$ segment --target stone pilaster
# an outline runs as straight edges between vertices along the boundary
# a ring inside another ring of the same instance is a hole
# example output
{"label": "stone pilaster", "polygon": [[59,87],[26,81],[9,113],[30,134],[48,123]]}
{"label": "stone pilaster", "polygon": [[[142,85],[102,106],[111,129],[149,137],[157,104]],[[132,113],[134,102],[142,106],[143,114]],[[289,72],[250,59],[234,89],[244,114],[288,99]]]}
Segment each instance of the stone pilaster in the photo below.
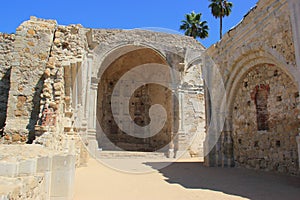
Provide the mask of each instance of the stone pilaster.
{"label": "stone pilaster", "polygon": [[225,167],[230,167],[234,166],[233,148],[232,131],[232,124],[231,126],[232,121],[231,119],[227,117],[225,121],[224,126],[221,137],[222,145],[222,153],[223,151],[222,158],[222,166]]}
{"label": "stone pilaster", "polygon": [[174,148],[176,148],[176,152],[178,151],[180,152],[176,153],[177,155],[181,156],[186,153],[187,145],[187,138],[186,133],[184,127],[184,92],[181,88],[179,91],[178,89],[178,102],[179,100],[178,113],[179,117],[178,118],[178,132],[174,138]]}
{"label": "stone pilaster", "polygon": [[96,152],[98,148],[98,143],[96,139],[96,135],[97,119],[96,110],[97,112],[97,98],[98,80],[96,79],[92,79],[90,87],[89,95],[89,99],[87,103],[88,107],[87,106],[88,112],[88,118],[87,116],[88,122],[88,138],[87,136],[88,142],[88,149],[91,155],[95,157],[96,156]]}
{"label": "stone pilaster", "polygon": [[293,36],[295,49],[296,60],[298,69],[300,70],[300,20],[299,22],[300,14],[300,1],[298,0],[288,0],[290,11],[290,17],[292,25]]}
{"label": "stone pilaster", "polygon": [[[295,49],[295,53],[297,65],[298,70],[300,71],[300,20],[299,22],[300,14],[300,1],[298,0],[288,0],[290,12],[290,17],[292,26],[293,36],[293,40]],[[298,152],[299,168],[300,170],[300,135],[295,137],[298,145]],[[299,83],[299,79],[298,81],[298,90],[300,86]]]}

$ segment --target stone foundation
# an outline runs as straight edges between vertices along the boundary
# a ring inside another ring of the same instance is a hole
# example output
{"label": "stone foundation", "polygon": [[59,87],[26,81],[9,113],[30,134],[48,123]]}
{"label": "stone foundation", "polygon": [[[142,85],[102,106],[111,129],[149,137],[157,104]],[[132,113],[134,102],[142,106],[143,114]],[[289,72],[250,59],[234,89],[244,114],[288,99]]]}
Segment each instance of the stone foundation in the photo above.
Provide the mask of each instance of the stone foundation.
{"label": "stone foundation", "polygon": [[36,175],[38,176],[30,176],[14,178],[6,177],[0,177],[0,199],[3,200],[8,200],[12,199],[17,200],[23,200],[30,199],[34,200],[43,199],[47,199],[46,194],[44,189],[45,185],[44,178],[41,174],[41,176]]}
{"label": "stone foundation", "polygon": [[[72,199],[74,193],[73,188],[74,188],[75,164],[75,156],[66,154],[52,150],[47,149],[39,145],[1,145],[0,148],[1,153],[0,166],[0,197],[3,199],[48,199],[52,200],[59,199]],[[5,188],[2,190],[2,186]]]}

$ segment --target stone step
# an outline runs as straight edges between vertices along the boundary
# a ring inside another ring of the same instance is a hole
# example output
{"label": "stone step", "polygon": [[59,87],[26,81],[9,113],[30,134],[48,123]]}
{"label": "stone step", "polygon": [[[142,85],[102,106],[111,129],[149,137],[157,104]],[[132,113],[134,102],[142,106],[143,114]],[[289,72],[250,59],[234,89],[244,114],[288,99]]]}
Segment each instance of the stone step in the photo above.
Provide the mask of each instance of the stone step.
{"label": "stone step", "polygon": [[161,152],[146,152],[128,151],[105,151],[107,150],[101,151],[99,150],[97,154],[97,158],[110,159],[119,159],[138,158],[146,158],[157,159],[161,159],[166,158],[166,157],[165,153]]}

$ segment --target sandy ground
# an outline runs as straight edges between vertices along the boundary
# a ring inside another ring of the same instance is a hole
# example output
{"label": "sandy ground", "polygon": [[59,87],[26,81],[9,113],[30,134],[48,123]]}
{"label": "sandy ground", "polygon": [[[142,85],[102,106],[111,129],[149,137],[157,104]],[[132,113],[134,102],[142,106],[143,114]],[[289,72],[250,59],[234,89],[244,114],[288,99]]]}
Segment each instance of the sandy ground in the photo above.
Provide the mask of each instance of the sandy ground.
{"label": "sandy ground", "polygon": [[[135,174],[116,170],[102,164],[94,159],[90,159],[87,166],[77,169],[75,179],[75,200],[171,200],[201,200],[199,199],[218,200],[236,199],[273,200],[281,199],[290,200],[300,200],[300,178],[296,177],[260,172],[252,170],[232,168],[207,168],[198,160],[182,160],[166,166],[165,168],[160,168],[161,164],[167,164],[159,161],[147,161],[149,162],[140,161],[139,165],[130,166],[133,170],[152,169],[152,172]],[[121,166],[126,164],[124,160],[115,161]]]}

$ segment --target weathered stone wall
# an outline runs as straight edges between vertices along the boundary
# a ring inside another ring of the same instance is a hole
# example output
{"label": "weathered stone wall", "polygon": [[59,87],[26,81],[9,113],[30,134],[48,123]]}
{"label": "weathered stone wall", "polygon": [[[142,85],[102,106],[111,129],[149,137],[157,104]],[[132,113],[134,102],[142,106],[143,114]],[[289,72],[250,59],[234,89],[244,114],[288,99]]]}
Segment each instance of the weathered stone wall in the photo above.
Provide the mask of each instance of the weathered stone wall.
{"label": "weathered stone wall", "polygon": [[[74,108],[78,106],[73,102],[70,99],[70,91],[66,91],[69,95],[65,95],[65,79],[70,75],[68,70],[72,65],[76,72],[81,65],[87,44],[84,39],[86,31],[77,25],[63,26],[57,26],[56,22],[52,20],[44,20],[31,17],[31,19],[23,23],[18,27],[15,35],[1,34],[1,46],[4,52],[1,67],[1,75],[3,74],[1,81],[1,87],[3,87],[1,99],[1,123],[7,122],[4,131],[5,137],[1,137],[1,143],[36,143],[42,144],[48,148],[78,154],[78,160],[77,165],[87,157],[83,146],[78,134],[80,130],[81,125],[77,125],[78,129],[74,128]],[[73,84],[66,88],[72,90]],[[14,43],[9,46],[9,40]],[[84,154],[82,158],[79,157]]]}
{"label": "weathered stone wall", "polygon": [[[93,125],[96,121],[96,103],[97,93],[94,89],[98,87],[99,79],[99,72],[104,69],[105,63],[109,53],[121,46],[131,45],[133,48],[142,46],[151,49],[162,56],[170,67],[178,71],[182,79],[178,88],[173,88],[174,94],[180,90],[181,108],[180,114],[177,106],[173,114],[182,115],[175,120],[181,120],[180,124],[186,124],[182,126],[180,134],[185,135],[184,140],[189,140],[196,134],[203,131],[204,123],[197,123],[204,119],[203,105],[196,103],[203,100],[203,96],[198,92],[203,88],[203,83],[197,83],[201,76],[198,66],[194,66],[189,62],[196,57],[189,58],[191,52],[196,52],[200,54],[204,50],[203,46],[191,38],[168,34],[139,30],[94,30],[84,28],[80,25],[59,26],[55,21],[39,19],[32,17],[29,21],[22,23],[17,29],[12,47],[14,55],[12,64],[10,84],[5,84],[9,87],[9,92],[7,114],[3,114],[6,118],[5,135],[2,139],[1,143],[36,143],[41,144],[49,148],[78,155],[77,166],[84,161],[87,153],[82,142],[90,145],[92,140],[96,142],[94,133],[97,128]],[[171,132],[178,132],[167,126],[165,131],[170,138]],[[156,140],[157,144],[169,139],[164,137]],[[196,146],[194,151],[198,151],[200,147]],[[167,108],[169,114],[173,109]],[[164,99],[157,96],[153,99]]]}
{"label": "weathered stone wall", "polygon": [[202,79],[202,75],[201,66],[203,63],[198,64],[189,66],[184,69],[182,77],[182,85],[181,90],[178,96],[179,99],[182,98],[182,104],[183,106],[181,112],[183,113],[179,116],[182,120],[182,124],[178,127],[186,132],[185,138],[186,142],[190,145],[188,149],[191,156],[198,156],[203,157],[203,144],[205,137],[205,115],[204,92],[204,84]]}
{"label": "weathered stone wall", "polygon": [[[235,164],[254,168],[292,173],[296,173],[298,167],[297,156],[296,137],[299,125],[298,113],[299,105],[297,95],[299,84],[298,72],[296,66],[295,52],[289,7],[286,0],[261,0],[244,18],[237,26],[224,35],[221,41],[210,47],[207,51],[218,67],[226,90],[226,112],[221,114],[225,115],[225,125],[219,140],[213,149],[205,159],[207,165],[214,165],[231,166]],[[257,99],[251,99],[250,94],[257,85]],[[257,124],[257,118],[262,119]],[[206,136],[208,142],[210,136]]]}
{"label": "weathered stone wall", "polygon": [[240,67],[238,64],[241,59],[247,59],[252,60],[251,54],[255,52],[263,52],[260,54],[255,55],[257,59],[264,56],[262,53],[268,54],[276,58],[278,62],[283,62],[282,64],[295,67],[296,63],[295,58],[295,54],[289,8],[286,0],[261,0],[244,18],[237,26],[233,28],[223,36],[222,40],[210,47],[207,52],[213,59],[215,63],[219,65],[220,72],[223,76],[224,81],[226,84],[228,80],[233,81],[228,77],[232,77],[236,70],[235,67]]}
{"label": "weathered stone wall", "polygon": [[[36,134],[40,137],[34,142],[42,144],[50,148],[71,153],[77,155],[77,166],[86,163],[87,153],[79,135],[81,132],[86,133],[80,128],[84,127],[84,115],[79,120],[77,114],[83,105],[81,100],[82,96],[76,96],[76,89],[78,80],[77,77],[81,70],[86,52],[85,29],[82,28],[81,25],[71,25],[69,26],[57,26],[54,34],[52,47],[46,67],[44,71],[44,75],[45,79],[43,85],[42,98],[40,104],[40,119],[41,123],[36,125],[35,128]],[[77,117],[77,122],[80,121],[80,125],[74,123]],[[84,134],[82,138],[84,142]]]}
{"label": "weathered stone wall", "polygon": [[27,176],[25,177],[12,178],[10,177],[0,177],[0,199],[3,200],[22,200],[33,199],[31,200],[47,199],[46,194],[44,190],[45,187],[44,178],[43,176]]}
{"label": "weathered stone wall", "polygon": [[287,0],[287,1],[289,5],[291,22],[292,25],[293,37],[294,48],[295,47],[297,66],[299,70],[300,67],[300,54],[299,56],[300,48],[300,27],[299,29],[300,25],[299,20],[298,21],[300,14],[300,2],[297,0]]}
{"label": "weathered stone wall", "polygon": [[[299,110],[297,106],[299,103],[299,94],[297,88],[289,76],[278,67],[267,64],[261,64],[251,69],[240,83],[234,102],[232,119],[233,127],[233,131],[234,159],[237,165],[246,167],[294,174],[298,174],[298,159],[297,144],[295,139],[298,134],[298,129],[300,126],[298,118]],[[266,107],[261,106],[264,102]],[[261,114],[258,113],[265,112]]]}
{"label": "weathered stone wall", "polygon": [[40,99],[44,78],[43,74],[46,68],[46,64],[48,60],[51,49],[54,31],[56,26],[56,21],[47,20],[41,20],[33,18],[31,20],[25,22],[18,27],[16,32],[14,46],[14,60],[12,65],[10,83],[10,91],[9,93],[7,115],[5,130],[7,143],[14,142],[21,142],[32,141],[34,138],[34,127],[38,121]]}
{"label": "weathered stone wall", "polygon": [[7,109],[8,97],[10,86],[10,79],[11,69],[13,58],[13,43],[15,39],[15,35],[13,34],[6,34],[0,33],[0,137],[1,137],[3,133],[3,129],[5,125]]}
{"label": "weathered stone wall", "polygon": [[[15,143],[36,143],[44,145],[48,148],[71,153],[77,155],[77,165],[86,162],[87,153],[83,143],[97,149],[95,134],[97,91],[93,90],[98,87],[99,79],[99,74],[106,64],[108,54],[121,46],[132,45],[133,48],[143,46],[152,50],[165,58],[164,62],[181,74],[182,80],[181,86],[175,90],[181,90],[182,114],[177,120],[182,119],[182,123],[186,124],[185,129],[180,134],[185,135],[184,140],[189,140],[195,133],[203,131],[204,124],[199,123],[204,117],[204,113],[200,111],[203,107],[198,105],[197,101],[204,98],[196,92],[204,85],[196,82],[201,76],[194,71],[199,70],[199,66],[193,67],[190,62],[189,52],[202,52],[204,48],[192,38],[140,30],[104,30],[86,29],[80,25],[58,26],[55,21],[39,19],[33,17],[28,21],[24,22],[17,29],[13,46],[14,55],[12,65],[12,74],[9,86],[9,93],[7,114],[2,114],[6,117],[5,136],[1,141],[6,144]],[[171,138],[171,132],[177,131],[168,126],[165,131],[168,136],[155,140],[158,144]],[[173,113],[179,114],[178,106]],[[197,144],[193,152],[199,151]],[[108,59],[108,63],[113,61]],[[168,108],[169,112],[173,109]]]}

